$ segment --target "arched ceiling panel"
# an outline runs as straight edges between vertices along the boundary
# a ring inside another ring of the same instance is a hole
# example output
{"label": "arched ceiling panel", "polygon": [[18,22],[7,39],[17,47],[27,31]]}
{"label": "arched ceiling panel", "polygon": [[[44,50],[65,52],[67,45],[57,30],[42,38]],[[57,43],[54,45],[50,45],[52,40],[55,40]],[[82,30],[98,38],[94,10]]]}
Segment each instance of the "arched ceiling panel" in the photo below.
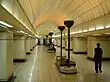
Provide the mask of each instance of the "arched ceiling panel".
{"label": "arched ceiling panel", "polygon": [[105,13],[105,15],[109,13],[109,11],[105,3],[102,3],[101,5]]}
{"label": "arched ceiling panel", "polygon": [[73,0],[62,0],[62,1],[59,6],[59,8],[58,6],[59,10],[64,11],[72,1]]}
{"label": "arched ceiling panel", "polygon": [[55,23],[60,25],[60,23],[62,24],[65,19],[70,19],[68,18],[75,20],[75,25],[77,25],[88,21],[93,20],[97,18],[102,16],[107,15],[110,13],[110,4],[109,6],[110,0],[24,0],[24,3],[22,0],[18,0],[26,13],[31,22],[34,26],[34,27],[38,29],[37,26],[38,25],[39,25],[43,22],[47,20],[50,20],[55,22]]}

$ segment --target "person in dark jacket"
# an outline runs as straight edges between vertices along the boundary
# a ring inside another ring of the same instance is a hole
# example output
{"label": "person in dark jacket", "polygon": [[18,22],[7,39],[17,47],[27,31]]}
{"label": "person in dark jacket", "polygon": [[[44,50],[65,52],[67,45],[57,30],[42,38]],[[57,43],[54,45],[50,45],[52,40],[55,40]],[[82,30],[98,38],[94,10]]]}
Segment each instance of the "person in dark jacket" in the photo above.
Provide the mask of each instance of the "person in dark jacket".
{"label": "person in dark jacket", "polygon": [[98,68],[101,74],[102,71],[101,68],[102,67],[102,63],[101,63],[103,51],[102,50],[100,47],[100,43],[97,43],[97,48],[95,48],[94,60],[95,62],[95,70],[97,74],[98,72]]}

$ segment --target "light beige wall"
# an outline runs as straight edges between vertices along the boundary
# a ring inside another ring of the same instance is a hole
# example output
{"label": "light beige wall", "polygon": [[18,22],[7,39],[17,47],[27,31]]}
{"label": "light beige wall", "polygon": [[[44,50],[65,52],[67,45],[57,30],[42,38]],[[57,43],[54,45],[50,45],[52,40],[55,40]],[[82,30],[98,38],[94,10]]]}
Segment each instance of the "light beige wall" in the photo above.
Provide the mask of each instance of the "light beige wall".
{"label": "light beige wall", "polygon": [[61,46],[61,41],[59,37],[58,42],[58,46]]}
{"label": "light beige wall", "polygon": [[65,39],[62,39],[62,47],[65,47]]}
{"label": "light beige wall", "polygon": [[87,52],[87,39],[82,37],[78,38],[77,36],[77,38],[73,38],[73,51],[76,52]]}
{"label": "light beige wall", "polygon": [[56,38],[56,44],[58,47],[58,38]]}
{"label": "light beige wall", "polygon": [[6,66],[8,79],[10,76],[11,74],[12,76],[13,68],[13,34],[11,33],[7,33],[7,40],[8,38],[7,43],[7,57],[6,55],[7,59],[6,58],[7,62],[7,65]]}
{"label": "light beige wall", "polygon": [[89,38],[88,36],[88,57],[89,57],[93,58],[94,56],[94,48],[96,48],[96,44],[99,43],[101,44],[101,47],[103,51],[103,53],[102,57],[105,58],[110,58],[110,37],[94,37],[90,36]]}
{"label": "light beige wall", "polygon": [[[56,39],[56,44],[57,46],[61,46],[61,39],[59,38]],[[62,39],[62,47],[66,47],[65,43],[65,39]]]}
{"label": "light beige wall", "polygon": [[[72,47],[73,41],[72,43],[73,39],[71,37],[70,42],[70,49],[73,49],[73,45]],[[66,45],[66,49],[68,49],[68,38],[65,39]]]}
{"label": "light beige wall", "polygon": [[32,40],[34,39],[30,38],[30,46],[31,50],[33,46],[33,41]]}
{"label": "light beige wall", "polygon": [[90,36],[86,39],[88,39],[87,42],[88,40],[87,44],[88,50],[88,55],[86,56],[91,57],[93,58],[94,56],[94,49],[96,46],[96,42],[97,44],[96,39],[97,38]]}
{"label": "light beige wall", "polygon": [[35,45],[35,40],[36,39],[32,38],[32,47],[36,46]]}
{"label": "light beige wall", "polygon": [[43,38],[40,38],[40,44],[43,45]]}

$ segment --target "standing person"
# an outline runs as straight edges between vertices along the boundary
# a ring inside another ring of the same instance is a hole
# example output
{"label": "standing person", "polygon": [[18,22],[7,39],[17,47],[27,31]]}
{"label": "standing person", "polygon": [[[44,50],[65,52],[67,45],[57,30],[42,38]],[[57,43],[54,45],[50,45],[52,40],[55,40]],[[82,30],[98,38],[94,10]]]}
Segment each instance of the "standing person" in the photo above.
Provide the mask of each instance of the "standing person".
{"label": "standing person", "polygon": [[98,68],[101,74],[102,70],[101,71],[102,64],[101,62],[102,58],[102,54],[103,52],[101,47],[100,49],[100,43],[97,43],[97,48],[95,48],[94,60],[95,62],[95,70],[97,74],[98,72]]}

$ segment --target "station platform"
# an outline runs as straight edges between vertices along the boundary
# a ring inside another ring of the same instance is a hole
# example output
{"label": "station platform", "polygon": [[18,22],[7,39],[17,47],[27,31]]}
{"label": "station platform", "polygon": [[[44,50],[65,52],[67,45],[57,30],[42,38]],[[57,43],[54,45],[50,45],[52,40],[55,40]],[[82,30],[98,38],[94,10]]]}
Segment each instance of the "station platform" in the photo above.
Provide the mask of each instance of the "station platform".
{"label": "station platform", "polygon": [[[104,72],[100,73],[95,73],[94,66],[94,62],[89,60],[88,60],[86,55],[78,54],[80,55],[71,54],[71,58],[72,56],[76,62],[77,66],[78,72],[77,74],[64,74],[60,73],[56,66],[55,66],[54,62],[54,58],[56,54],[54,53],[49,53],[47,52],[48,48],[44,46],[41,45],[41,46],[34,47],[36,48],[33,50],[31,55],[27,55],[27,61],[23,63],[14,63],[14,76],[16,76],[16,78],[14,82],[110,82],[110,71],[109,73],[110,65],[110,61],[103,61],[103,67],[102,71]],[[64,50],[63,51],[64,53]]]}

